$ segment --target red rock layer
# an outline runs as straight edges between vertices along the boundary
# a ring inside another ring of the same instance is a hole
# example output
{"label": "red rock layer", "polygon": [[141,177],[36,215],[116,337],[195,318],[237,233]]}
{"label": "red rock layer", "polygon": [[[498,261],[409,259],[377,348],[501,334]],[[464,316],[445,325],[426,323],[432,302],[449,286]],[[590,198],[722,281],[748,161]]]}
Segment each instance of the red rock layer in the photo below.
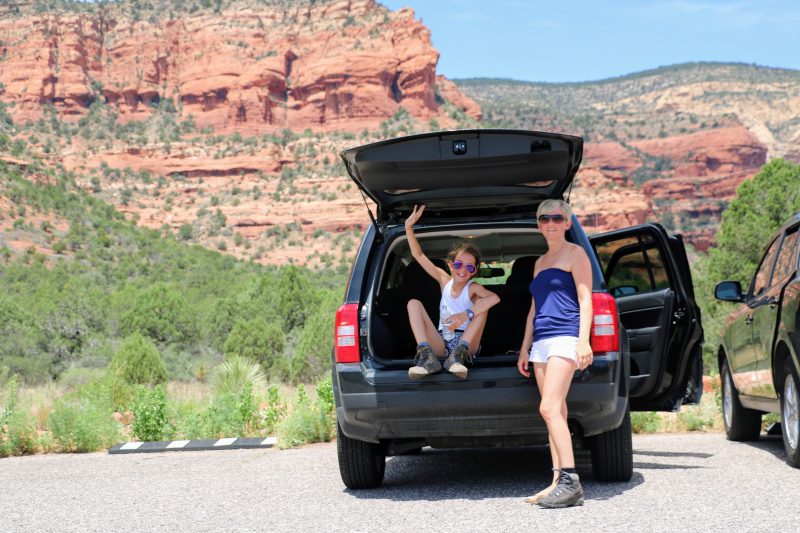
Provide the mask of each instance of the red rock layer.
{"label": "red rock layer", "polygon": [[[171,99],[184,116],[192,114],[198,127],[212,126],[216,132],[235,131],[250,133],[280,129],[356,129],[375,126],[403,107],[415,117],[425,119],[440,116],[447,121],[435,94],[438,53],[432,46],[429,31],[409,8],[392,12],[370,0],[352,0],[337,2],[321,2],[310,7],[296,8],[231,9],[219,15],[200,14],[154,23],[134,20],[101,8],[90,14],[49,14],[0,20],[0,35],[6,47],[0,81],[5,87],[2,100],[16,102],[11,111],[18,121],[39,118],[44,104],[51,104],[68,116],[86,115],[91,104],[102,97],[117,108],[122,121],[145,118],[161,100]],[[446,98],[475,118],[481,114],[477,105],[458,91],[455,85],[440,77],[438,81]]]}

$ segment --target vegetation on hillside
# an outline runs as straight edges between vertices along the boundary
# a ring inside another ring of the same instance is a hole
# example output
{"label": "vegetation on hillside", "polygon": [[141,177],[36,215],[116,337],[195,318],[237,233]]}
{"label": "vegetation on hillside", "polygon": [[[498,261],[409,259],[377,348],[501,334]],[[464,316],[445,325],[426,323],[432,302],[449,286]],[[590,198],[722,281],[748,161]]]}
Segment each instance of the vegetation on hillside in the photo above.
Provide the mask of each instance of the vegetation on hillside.
{"label": "vegetation on hillside", "polygon": [[755,177],[742,183],[737,190],[737,195],[724,212],[716,245],[694,265],[693,273],[696,289],[696,296],[702,307],[702,321],[705,332],[704,360],[707,371],[718,372],[716,350],[719,343],[719,335],[726,316],[733,310],[733,306],[713,299],[714,285],[721,280],[739,280],[746,291],[765,250],[765,246],[777,229],[793,215],[800,212],[800,165],[778,159],[766,164]]}
{"label": "vegetation on hillside", "polygon": [[[690,133],[739,123],[740,119],[733,113],[695,113],[679,108],[660,109],[655,101],[643,97],[698,83],[706,85],[702,98],[710,103],[731,101],[736,98],[756,98],[769,103],[781,101],[800,80],[800,71],[770,68],[738,63],[709,63],[680,64],[602,80],[573,83],[547,83],[485,78],[455,80],[460,89],[480,104],[487,122],[498,126],[559,131],[580,135],[590,141],[614,140],[631,141]],[[747,85],[747,90],[740,93],[727,93],[715,88],[714,83],[734,82]],[[793,134],[795,128],[786,129],[782,123],[768,124],[777,138]]]}

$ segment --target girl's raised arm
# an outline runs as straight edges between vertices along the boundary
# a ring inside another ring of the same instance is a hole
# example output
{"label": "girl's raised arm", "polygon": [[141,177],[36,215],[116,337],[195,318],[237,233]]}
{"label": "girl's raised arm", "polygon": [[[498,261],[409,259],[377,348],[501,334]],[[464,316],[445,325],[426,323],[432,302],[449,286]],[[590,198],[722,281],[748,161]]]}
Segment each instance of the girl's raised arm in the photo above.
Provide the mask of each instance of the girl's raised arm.
{"label": "girl's raised arm", "polygon": [[413,226],[423,214],[425,207],[424,205],[420,206],[415,205],[411,214],[405,222],[405,229],[410,248],[412,255],[422,268],[443,287],[448,282],[450,278],[449,274],[440,268],[436,267],[433,263],[424,253],[414,233]]}

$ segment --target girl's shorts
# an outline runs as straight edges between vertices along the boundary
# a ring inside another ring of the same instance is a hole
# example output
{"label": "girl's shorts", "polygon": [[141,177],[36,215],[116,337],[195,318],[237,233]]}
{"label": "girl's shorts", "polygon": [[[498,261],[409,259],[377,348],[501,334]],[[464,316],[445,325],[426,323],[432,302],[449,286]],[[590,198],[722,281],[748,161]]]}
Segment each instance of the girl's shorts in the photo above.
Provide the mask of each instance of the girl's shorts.
{"label": "girl's shorts", "polygon": [[[450,354],[452,351],[458,344],[465,330],[454,330],[454,337],[449,341],[445,340],[443,336],[442,336],[446,349],[447,354]],[[479,345],[477,350],[474,356],[480,355],[481,346]],[[442,335],[441,330],[438,334]]]}
{"label": "girl's shorts", "polygon": [[550,357],[557,356],[569,359],[573,361],[577,364],[577,350],[578,338],[570,336],[558,336],[540,340],[533,343],[531,348],[529,361],[535,363],[546,363]]}

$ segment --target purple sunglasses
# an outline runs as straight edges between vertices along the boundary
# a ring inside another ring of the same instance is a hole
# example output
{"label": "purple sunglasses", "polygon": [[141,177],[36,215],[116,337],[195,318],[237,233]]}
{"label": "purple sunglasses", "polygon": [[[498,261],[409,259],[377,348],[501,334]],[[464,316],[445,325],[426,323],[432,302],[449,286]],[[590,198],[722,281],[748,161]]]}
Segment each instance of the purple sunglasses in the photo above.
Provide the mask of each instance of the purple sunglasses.
{"label": "purple sunglasses", "polygon": [[476,265],[467,263],[466,264],[461,261],[457,260],[453,261],[452,265],[455,270],[459,270],[463,267],[465,267],[468,273],[471,274],[475,273],[477,269]]}

